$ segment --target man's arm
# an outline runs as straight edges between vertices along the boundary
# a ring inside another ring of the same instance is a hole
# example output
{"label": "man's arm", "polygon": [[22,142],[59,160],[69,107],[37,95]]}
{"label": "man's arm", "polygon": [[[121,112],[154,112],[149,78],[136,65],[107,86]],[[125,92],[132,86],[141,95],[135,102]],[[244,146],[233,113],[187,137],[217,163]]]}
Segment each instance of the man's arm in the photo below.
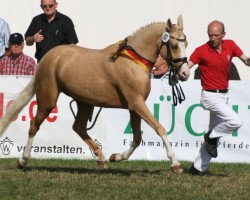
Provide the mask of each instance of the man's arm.
{"label": "man's arm", "polygon": [[246,66],[250,66],[250,58],[248,57],[244,54],[240,57],[240,59]]}
{"label": "man's arm", "polygon": [[32,46],[34,43],[34,36],[30,36],[30,37],[25,38],[26,44],[28,46]]}
{"label": "man's arm", "polygon": [[189,69],[191,69],[195,64],[190,60],[188,62]]}

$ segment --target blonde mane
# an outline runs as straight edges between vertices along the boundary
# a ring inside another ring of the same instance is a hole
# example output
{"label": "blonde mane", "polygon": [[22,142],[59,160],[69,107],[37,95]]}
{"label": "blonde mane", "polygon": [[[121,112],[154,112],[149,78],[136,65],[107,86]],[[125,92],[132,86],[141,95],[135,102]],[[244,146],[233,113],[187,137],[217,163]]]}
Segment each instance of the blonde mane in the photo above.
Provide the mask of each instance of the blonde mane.
{"label": "blonde mane", "polygon": [[147,25],[141,27],[135,31],[130,35],[127,37],[128,39],[136,35],[142,31],[144,31],[148,28],[151,28],[152,26],[165,25],[166,25],[166,22],[153,22],[149,24],[145,24]]}

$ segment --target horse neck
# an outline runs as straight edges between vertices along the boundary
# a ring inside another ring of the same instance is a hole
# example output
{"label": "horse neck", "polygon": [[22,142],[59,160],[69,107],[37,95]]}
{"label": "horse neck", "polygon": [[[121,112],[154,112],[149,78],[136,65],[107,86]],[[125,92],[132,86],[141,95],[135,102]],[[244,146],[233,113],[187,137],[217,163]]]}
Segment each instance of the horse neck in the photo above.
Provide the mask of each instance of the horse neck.
{"label": "horse neck", "polygon": [[159,39],[163,33],[166,27],[166,24],[162,23],[158,23],[160,24],[152,24],[145,27],[141,29],[131,36],[128,41],[128,45],[134,48],[137,53],[143,57],[151,61],[155,62],[158,55],[156,55],[157,53],[157,42],[159,42]]}

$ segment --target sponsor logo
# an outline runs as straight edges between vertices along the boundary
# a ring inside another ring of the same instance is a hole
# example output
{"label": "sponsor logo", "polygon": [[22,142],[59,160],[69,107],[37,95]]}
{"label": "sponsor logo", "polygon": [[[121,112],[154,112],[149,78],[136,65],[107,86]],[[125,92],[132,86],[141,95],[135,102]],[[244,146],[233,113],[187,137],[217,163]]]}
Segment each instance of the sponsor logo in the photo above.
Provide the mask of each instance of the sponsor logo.
{"label": "sponsor logo", "polygon": [[[15,116],[14,120],[12,121],[21,122],[19,121],[24,122],[28,121],[28,122],[32,119],[33,119],[36,113],[37,107],[37,101],[33,100],[27,105],[27,109]],[[0,91],[0,118],[2,118],[4,114],[4,112],[6,112],[12,104],[14,100],[10,99],[5,93]],[[58,118],[58,108],[56,105],[55,107],[50,113],[46,119],[47,121],[52,123],[56,121]]]}
{"label": "sponsor logo", "polygon": [[7,136],[4,140],[0,141],[0,148],[2,152],[3,155],[9,155],[11,151],[11,150],[13,147],[14,146],[13,141],[11,141]]}

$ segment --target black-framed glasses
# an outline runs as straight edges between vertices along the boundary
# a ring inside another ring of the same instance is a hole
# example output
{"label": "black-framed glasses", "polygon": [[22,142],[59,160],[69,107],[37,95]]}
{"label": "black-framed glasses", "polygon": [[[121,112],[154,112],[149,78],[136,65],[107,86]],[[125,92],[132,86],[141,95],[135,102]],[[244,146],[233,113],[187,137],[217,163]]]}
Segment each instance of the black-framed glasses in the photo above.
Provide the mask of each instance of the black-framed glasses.
{"label": "black-framed glasses", "polygon": [[54,7],[55,4],[49,4],[47,5],[40,5],[42,9],[50,8],[49,9],[53,7]]}

